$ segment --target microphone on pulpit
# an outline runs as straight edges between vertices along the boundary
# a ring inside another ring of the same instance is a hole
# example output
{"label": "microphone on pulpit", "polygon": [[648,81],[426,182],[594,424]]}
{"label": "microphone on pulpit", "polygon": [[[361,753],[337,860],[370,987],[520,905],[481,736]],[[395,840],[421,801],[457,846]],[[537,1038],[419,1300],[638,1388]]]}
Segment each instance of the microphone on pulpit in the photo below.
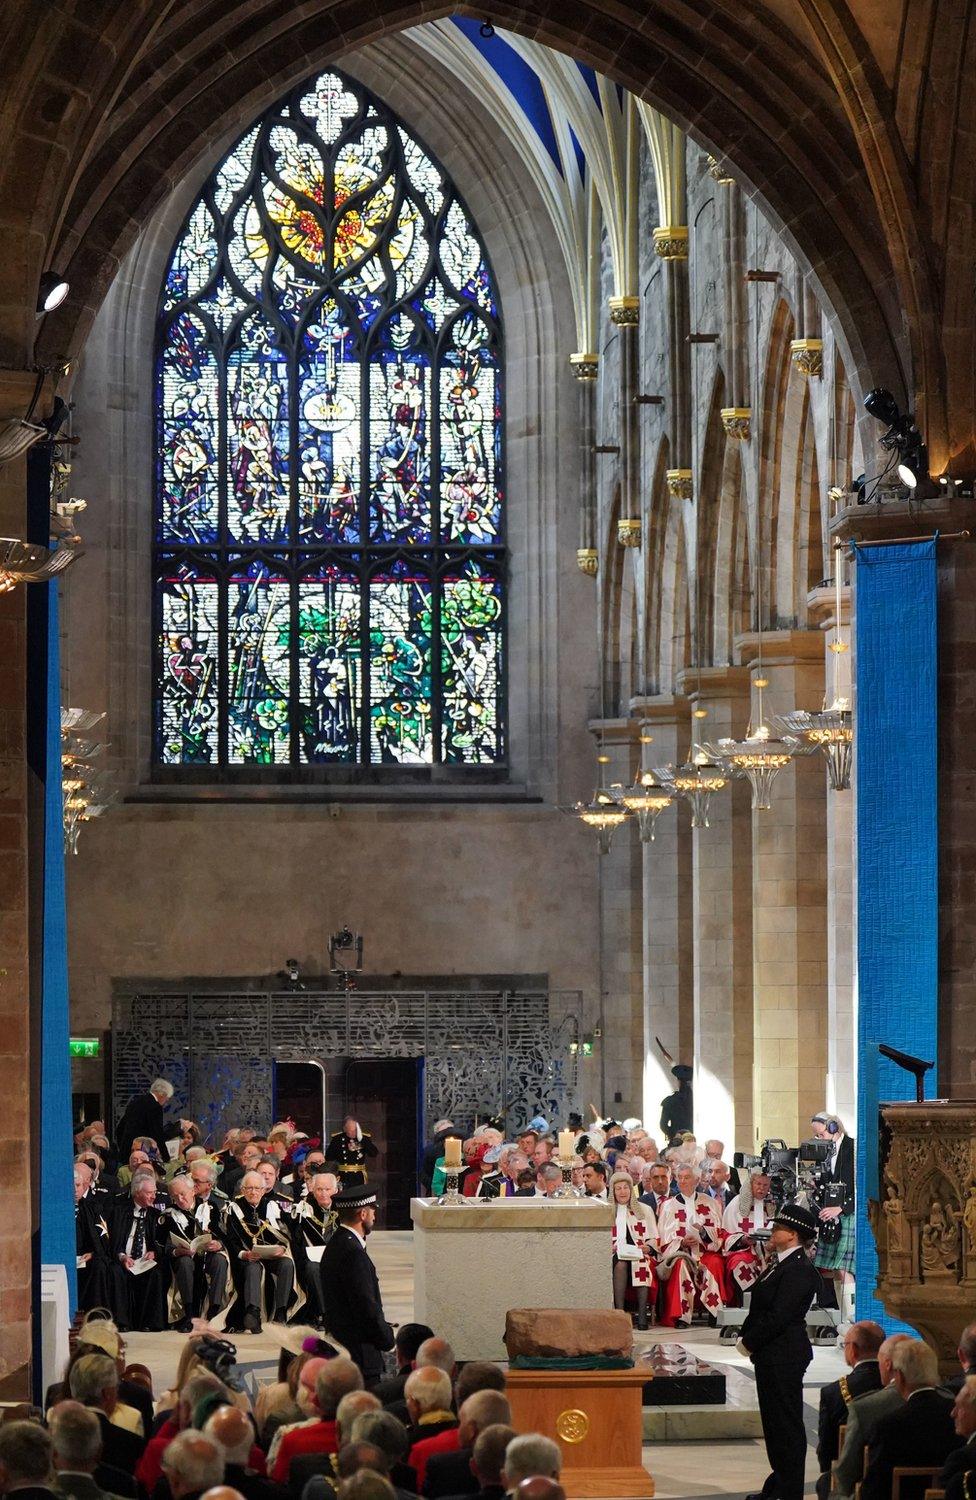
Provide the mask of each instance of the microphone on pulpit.
{"label": "microphone on pulpit", "polygon": [[924,1074],[934,1066],[934,1062],[922,1060],[885,1044],[878,1044],[879,1053],[914,1075],[916,1090],[916,1102],[924,1102]]}

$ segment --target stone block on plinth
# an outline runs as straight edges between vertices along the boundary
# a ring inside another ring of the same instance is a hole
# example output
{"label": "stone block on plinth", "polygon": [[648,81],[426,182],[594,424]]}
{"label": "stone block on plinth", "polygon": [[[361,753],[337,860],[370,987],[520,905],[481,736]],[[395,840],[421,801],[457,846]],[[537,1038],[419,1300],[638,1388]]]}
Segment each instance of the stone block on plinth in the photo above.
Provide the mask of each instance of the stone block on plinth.
{"label": "stone block on plinth", "polygon": [[411,1200],[415,1245],[414,1316],[450,1342],[459,1360],[483,1359],[503,1361],[508,1357],[504,1340],[507,1312],[514,1307],[612,1309],[612,1210],[609,1204],[577,1199],[551,1201],[525,1198],[466,1204],[462,1207],[441,1206],[424,1199]]}

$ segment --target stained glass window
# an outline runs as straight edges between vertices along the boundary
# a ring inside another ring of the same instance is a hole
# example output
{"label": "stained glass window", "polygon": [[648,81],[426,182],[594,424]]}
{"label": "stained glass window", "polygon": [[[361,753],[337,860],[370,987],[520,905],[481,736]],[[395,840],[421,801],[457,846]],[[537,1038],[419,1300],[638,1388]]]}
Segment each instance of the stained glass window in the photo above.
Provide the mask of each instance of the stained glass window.
{"label": "stained glass window", "polygon": [[381,102],[332,70],[292,92],[248,131],[209,179],[172,252],[160,303],[156,355],[155,671],[155,761],[192,775],[280,776],[314,767],[501,767],[505,761],[505,582],[500,318],[492,274],[471,217],[439,165]]}

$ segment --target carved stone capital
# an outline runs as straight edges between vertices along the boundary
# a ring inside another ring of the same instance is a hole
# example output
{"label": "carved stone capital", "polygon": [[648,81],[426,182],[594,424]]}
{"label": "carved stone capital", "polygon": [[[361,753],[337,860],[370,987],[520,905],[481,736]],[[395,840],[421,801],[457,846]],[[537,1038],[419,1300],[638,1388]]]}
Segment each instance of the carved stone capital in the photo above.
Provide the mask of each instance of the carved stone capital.
{"label": "carved stone capital", "polygon": [[623,546],[629,548],[640,548],[642,539],[641,520],[630,518],[618,520],[618,542]]}
{"label": "carved stone capital", "polygon": [[801,374],[810,378],[823,376],[823,340],[815,338],[793,339],[790,345],[792,361]]}
{"label": "carved stone capital", "polygon": [[666,470],[666,481],[669,494],[675,499],[690,500],[693,496],[693,473],[692,469],[677,468]]}
{"label": "carved stone capital", "polygon": [[637,326],[639,319],[640,298],[634,296],[614,296],[609,299],[609,309],[611,322],[618,326]]}
{"label": "carved stone capital", "polygon": [[707,161],[709,176],[717,183],[723,185],[734,185],[735,179],[729,173],[724,163],[720,162],[714,157],[709,154]]}
{"label": "carved stone capital", "polygon": [[569,362],[577,380],[584,381],[594,380],[598,377],[599,361],[599,354],[592,352],[576,352],[569,355]]}
{"label": "carved stone capital", "polygon": [[751,433],[751,408],[733,408],[721,409],[720,414],[724,431],[729,438],[738,441],[746,441],[750,439]]}
{"label": "carved stone capital", "polygon": [[689,231],[687,226],[674,225],[657,227],[653,231],[654,250],[660,259],[668,261],[686,260],[688,256]]}
{"label": "carved stone capital", "polygon": [[579,548],[576,553],[578,569],[589,577],[596,577],[598,572],[598,553],[596,549],[586,548]]}

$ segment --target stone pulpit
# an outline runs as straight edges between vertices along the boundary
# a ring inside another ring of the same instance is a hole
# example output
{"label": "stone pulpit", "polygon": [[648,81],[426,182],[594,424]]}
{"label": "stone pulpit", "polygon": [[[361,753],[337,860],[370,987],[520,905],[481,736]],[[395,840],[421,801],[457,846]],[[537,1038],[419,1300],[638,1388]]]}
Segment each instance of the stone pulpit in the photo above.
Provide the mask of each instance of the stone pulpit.
{"label": "stone pulpit", "polygon": [[872,1223],[878,1250],[878,1295],[890,1312],[916,1328],[937,1353],[944,1371],[957,1371],[956,1349],[959,1336],[976,1309],[976,1101],[930,1101],[883,1105],[882,1116],[889,1140],[880,1172],[880,1201],[871,1204]]}

